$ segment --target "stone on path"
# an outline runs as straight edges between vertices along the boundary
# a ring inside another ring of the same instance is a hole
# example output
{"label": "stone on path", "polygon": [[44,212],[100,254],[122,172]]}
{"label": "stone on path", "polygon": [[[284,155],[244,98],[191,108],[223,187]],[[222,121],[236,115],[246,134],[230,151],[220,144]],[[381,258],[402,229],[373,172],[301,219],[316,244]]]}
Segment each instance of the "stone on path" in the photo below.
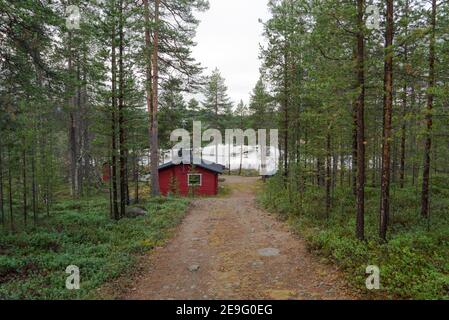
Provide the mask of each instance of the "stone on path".
{"label": "stone on path", "polygon": [[268,257],[275,256],[279,255],[279,250],[275,248],[263,248],[258,250],[259,255],[262,256]]}
{"label": "stone on path", "polygon": [[259,260],[255,261],[252,263],[253,268],[254,267],[260,267],[264,265],[264,262]]}
{"label": "stone on path", "polygon": [[195,265],[192,265],[188,267],[189,271],[194,272],[198,271],[200,268],[201,267],[197,264],[193,264]]}

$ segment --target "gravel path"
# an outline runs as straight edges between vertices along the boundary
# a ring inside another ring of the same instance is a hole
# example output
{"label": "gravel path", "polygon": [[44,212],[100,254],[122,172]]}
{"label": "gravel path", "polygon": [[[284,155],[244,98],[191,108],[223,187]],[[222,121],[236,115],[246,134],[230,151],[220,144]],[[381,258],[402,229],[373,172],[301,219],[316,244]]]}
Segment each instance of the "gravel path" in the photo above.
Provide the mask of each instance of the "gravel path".
{"label": "gravel path", "polygon": [[336,268],[322,263],[314,256],[308,253],[304,241],[291,233],[286,225],[271,215],[255,206],[255,190],[258,184],[258,178],[226,177],[226,183],[232,191],[229,196],[195,200],[187,216],[172,239],[165,247],[154,250],[147,258],[145,273],[139,277],[138,282],[123,298],[128,299],[314,299],[354,299],[341,277],[340,273]]}

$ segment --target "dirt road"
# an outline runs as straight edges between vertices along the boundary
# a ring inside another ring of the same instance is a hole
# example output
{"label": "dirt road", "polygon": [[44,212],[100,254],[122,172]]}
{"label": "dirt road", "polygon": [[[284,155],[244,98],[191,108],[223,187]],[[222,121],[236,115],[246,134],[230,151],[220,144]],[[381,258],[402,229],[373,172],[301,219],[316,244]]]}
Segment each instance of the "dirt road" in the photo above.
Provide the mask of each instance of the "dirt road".
{"label": "dirt road", "polygon": [[133,288],[122,298],[127,299],[353,299],[344,283],[338,270],[326,264],[320,263],[318,259],[307,252],[304,241],[292,234],[284,224],[268,213],[256,207],[255,198],[256,178],[226,177],[226,183],[232,191],[229,196],[195,200],[190,211],[173,238],[166,246],[154,251],[147,257],[148,267]]}

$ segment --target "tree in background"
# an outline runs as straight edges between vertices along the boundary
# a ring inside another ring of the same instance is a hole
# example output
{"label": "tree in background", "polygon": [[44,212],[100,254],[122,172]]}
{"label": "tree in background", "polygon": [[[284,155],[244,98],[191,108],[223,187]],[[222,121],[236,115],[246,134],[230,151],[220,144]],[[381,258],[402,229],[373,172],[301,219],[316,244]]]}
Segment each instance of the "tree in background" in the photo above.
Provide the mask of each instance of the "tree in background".
{"label": "tree in background", "polygon": [[[238,128],[242,130],[246,130],[248,123],[248,114],[249,110],[247,105],[245,105],[242,99],[237,106],[234,112],[234,115],[236,119],[236,123],[237,127]],[[248,150],[244,151],[245,149],[245,141],[241,141],[241,145],[239,146],[240,154],[239,171],[239,175],[243,175],[242,174],[243,154],[246,153],[246,154],[250,151]]]}
{"label": "tree in background", "polygon": [[[208,78],[203,90],[204,99],[202,102],[203,109],[205,114],[209,120],[205,123],[208,127],[219,130],[224,136],[225,129],[229,128],[232,112],[232,103],[227,92],[227,87],[225,83],[225,79],[221,76],[220,72],[217,67]],[[219,162],[218,156],[219,152],[217,143],[215,150],[216,163]]]}
{"label": "tree in background", "polygon": [[269,129],[275,126],[274,119],[274,107],[272,98],[268,92],[262,78],[259,80],[254,88],[251,95],[248,110],[250,113],[250,126],[254,129]]}
{"label": "tree in background", "polygon": [[223,132],[227,125],[227,121],[229,120],[229,116],[232,112],[232,103],[227,92],[228,89],[225,83],[225,79],[221,75],[221,74],[217,67],[208,78],[203,90],[204,100],[201,102],[206,113],[211,117],[209,121],[211,127],[219,130]]}

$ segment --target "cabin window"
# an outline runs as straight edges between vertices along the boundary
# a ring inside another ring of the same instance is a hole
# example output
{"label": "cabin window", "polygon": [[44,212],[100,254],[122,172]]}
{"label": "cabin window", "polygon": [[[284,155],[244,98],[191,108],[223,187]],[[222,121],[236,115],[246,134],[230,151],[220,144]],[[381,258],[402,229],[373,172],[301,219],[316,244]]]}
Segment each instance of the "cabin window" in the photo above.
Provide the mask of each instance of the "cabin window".
{"label": "cabin window", "polygon": [[188,186],[201,186],[202,184],[202,175],[200,174],[188,174]]}

